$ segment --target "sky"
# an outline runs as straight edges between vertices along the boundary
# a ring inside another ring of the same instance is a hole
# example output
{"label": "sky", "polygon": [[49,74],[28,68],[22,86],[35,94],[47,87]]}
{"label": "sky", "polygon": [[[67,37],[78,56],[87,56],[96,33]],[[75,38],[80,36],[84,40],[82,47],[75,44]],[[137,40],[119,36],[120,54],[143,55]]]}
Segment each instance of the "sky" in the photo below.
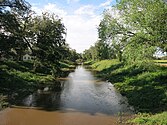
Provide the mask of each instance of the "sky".
{"label": "sky", "polygon": [[25,0],[31,4],[32,8],[36,13],[40,15],[43,12],[48,12],[53,13],[57,15],[61,18],[63,23],[67,29],[67,36],[66,41],[70,46],[71,48],[76,50],[78,53],[82,53],[85,49],[87,49],[92,45],[98,40],[98,35],[97,28],[102,18],[102,14],[105,9],[109,9],[111,7],[116,4],[116,0],[36,0],[38,1],[32,0]]}

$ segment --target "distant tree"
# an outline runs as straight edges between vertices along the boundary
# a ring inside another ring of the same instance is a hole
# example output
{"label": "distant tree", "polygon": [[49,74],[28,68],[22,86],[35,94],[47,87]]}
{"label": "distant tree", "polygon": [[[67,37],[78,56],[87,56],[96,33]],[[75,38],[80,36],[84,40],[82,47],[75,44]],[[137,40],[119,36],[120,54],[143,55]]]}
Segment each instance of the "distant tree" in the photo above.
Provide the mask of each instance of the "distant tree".
{"label": "distant tree", "polygon": [[86,61],[92,60],[92,56],[90,50],[88,49],[84,51],[83,54],[83,59]]}
{"label": "distant tree", "polygon": [[109,44],[104,42],[105,41],[100,40],[95,43],[96,57],[98,60],[109,59],[110,57],[110,48]]}

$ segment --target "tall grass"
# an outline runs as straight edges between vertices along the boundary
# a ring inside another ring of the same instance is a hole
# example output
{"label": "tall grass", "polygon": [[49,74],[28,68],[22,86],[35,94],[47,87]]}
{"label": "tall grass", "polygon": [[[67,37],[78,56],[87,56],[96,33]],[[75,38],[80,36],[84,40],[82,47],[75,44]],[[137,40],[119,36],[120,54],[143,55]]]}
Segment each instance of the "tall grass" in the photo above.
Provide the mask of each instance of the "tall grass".
{"label": "tall grass", "polygon": [[[104,61],[97,62],[91,66],[93,69],[98,71],[97,76],[108,80],[119,90],[121,94],[127,97],[128,99],[129,104],[133,106],[134,107],[136,112],[149,113],[158,113],[163,111],[167,111],[167,67],[161,67],[153,64],[143,65],[145,64],[135,65],[126,65],[122,63],[120,63],[116,60],[102,60]],[[162,116],[162,121],[164,121],[164,113],[163,115],[159,115],[157,116]],[[150,119],[154,119],[154,115],[153,117],[150,117]],[[166,120],[164,124],[167,124]]]}

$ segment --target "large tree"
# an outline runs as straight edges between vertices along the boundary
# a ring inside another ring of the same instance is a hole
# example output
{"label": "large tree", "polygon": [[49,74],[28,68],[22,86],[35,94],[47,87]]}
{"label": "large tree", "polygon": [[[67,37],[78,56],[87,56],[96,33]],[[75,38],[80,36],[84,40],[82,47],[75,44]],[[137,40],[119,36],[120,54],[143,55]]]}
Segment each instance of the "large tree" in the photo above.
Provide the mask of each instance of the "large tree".
{"label": "large tree", "polygon": [[99,26],[99,38],[104,42],[109,42],[112,47],[115,51],[117,53],[117,57],[121,60],[122,60],[122,55],[124,55],[124,60],[125,60],[130,63],[139,62],[137,61],[147,60],[151,59],[155,51],[155,47],[159,47],[164,51],[166,51],[167,45],[167,21],[166,23],[167,17],[167,4],[162,0],[153,0],[149,1],[141,0],[120,0],[117,5],[113,8],[117,10],[117,14],[116,16],[112,14],[113,9],[105,11],[104,14],[103,20],[101,22]]}
{"label": "large tree", "polygon": [[167,5],[165,1],[163,0],[121,0],[117,6],[117,8],[121,13],[122,19],[126,22],[124,23],[134,29],[130,30],[133,34],[142,40],[143,44],[148,44],[152,46],[157,46],[161,48],[165,51],[167,51],[167,31],[166,33],[167,27]]}
{"label": "large tree", "polygon": [[43,13],[42,16],[37,16],[32,19],[31,25],[32,25],[31,29],[30,29],[33,34],[32,38],[34,42],[33,45],[33,53],[36,57],[37,60],[44,64],[49,65],[52,67],[52,73],[55,77],[57,72],[58,73],[60,69],[59,64],[59,62],[63,57],[64,52],[65,48],[65,41],[66,29],[65,27],[59,18],[53,14],[51,15],[48,13]]}
{"label": "large tree", "polygon": [[101,59],[110,58],[115,58],[116,55],[121,62],[122,60],[122,52],[125,45],[126,44],[122,41],[125,41],[125,36],[127,37],[129,35],[126,31],[124,26],[123,25],[123,24],[119,19],[114,17],[110,12],[112,10],[108,10],[103,13],[103,21],[102,19],[98,28],[100,42],[99,40],[98,44],[98,48],[102,48],[98,51],[100,55],[101,53]]}
{"label": "large tree", "polygon": [[29,46],[30,46],[29,42],[25,39],[25,31],[26,27],[25,27],[30,13],[31,13],[30,7],[31,7],[28,3],[22,0],[2,0],[0,3],[0,41],[1,39],[0,46],[0,57],[4,56],[8,56],[12,54],[18,55],[15,57],[19,57],[16,59],[21,59],[21,55],[25,49]]}

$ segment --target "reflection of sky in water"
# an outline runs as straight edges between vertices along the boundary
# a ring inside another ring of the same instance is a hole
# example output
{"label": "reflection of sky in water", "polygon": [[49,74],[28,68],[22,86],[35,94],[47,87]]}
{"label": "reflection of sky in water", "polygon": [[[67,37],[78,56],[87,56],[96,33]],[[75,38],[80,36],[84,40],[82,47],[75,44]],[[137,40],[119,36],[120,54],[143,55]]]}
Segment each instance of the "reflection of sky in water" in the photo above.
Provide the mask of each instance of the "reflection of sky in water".
{"label": "reflection of sky in water", "polygon": [[52,110],[57,109],[63,109],[61,110],[71,109],[84,112],[88,112],[92,114],[98,113],[109,114],[116,114],[120,112],[127,112],[131,111],[128,108],[126,102],[124,105],[125,100],[119,93],[118,94],[112,84],[105,82],[99,80],[93,76],[91,72],[87,70],[80,66],[76,68],[75,72],[69,74],[69,76],[66,80],[65,82],[61,82],[60,86],[62,89],[62,91],[57,91],[55,86],[55,89],[54,86],[46,87],[42,90],[37,90],[39,91],[35,93],[31,95],[30,95],[23,101],[25,106],[35,106],[40,107],[51,108]]}

